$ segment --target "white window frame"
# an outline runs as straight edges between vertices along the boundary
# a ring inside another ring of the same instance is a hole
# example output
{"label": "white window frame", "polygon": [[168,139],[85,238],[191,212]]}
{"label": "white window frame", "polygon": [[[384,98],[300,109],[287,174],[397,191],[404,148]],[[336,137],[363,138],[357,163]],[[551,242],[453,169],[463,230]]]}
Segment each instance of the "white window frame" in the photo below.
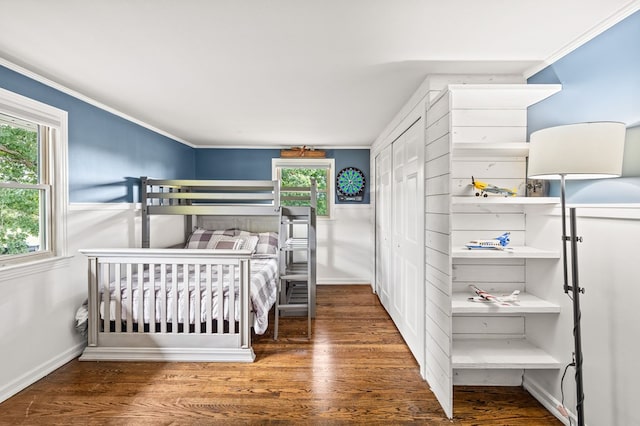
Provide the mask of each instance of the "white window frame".
{"label": "white window frame", "polygon": [[329,173],[327,185],[327,216],[317,216],[317,220],[328,220],[334,217],[335,193],[335,159],[331,158],[330,159],[292,158],[272,158],[272,180],[279,180],[278,168],[317,168],[328,169]]}
{"label": "white window frame", "polygon": [[68,257],[67,246],[67,229],[66,224],[68,200],[68,175],[67,166],[68,144],[68,112],[1,88],[0,88],[0,112],[7,115],[48,127],[52,130],[50,151],[44,167],[48,172],[51,183],[46,220],[49,227],[49,234],[50,241],[48,250],[10,257],[0,260],[0,279],[6,279],[49,268],[45,263]]}

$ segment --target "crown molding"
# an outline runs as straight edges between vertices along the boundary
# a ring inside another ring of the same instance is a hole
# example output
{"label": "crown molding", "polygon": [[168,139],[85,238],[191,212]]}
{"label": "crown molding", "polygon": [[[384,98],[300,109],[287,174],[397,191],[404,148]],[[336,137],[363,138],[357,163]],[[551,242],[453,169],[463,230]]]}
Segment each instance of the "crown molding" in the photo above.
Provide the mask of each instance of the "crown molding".
{"label": "crown molding", "polygon": [[524,71],[523,75],[526,80],[534,75],[596,37],[623,20],[640,9],[640,0],[633,0],[624,6],[611,16],[588,30],[571,42],[561,48],[540,63]]}
{"label": "crown molding", "polygon": [[0,65],[36,81],[84,102],[94,106],[161,135],[193,148],[197,148],[197,146],[185,140],[128,115],[67,87],[25,68],[10,61],[4,58],[0,57]]}

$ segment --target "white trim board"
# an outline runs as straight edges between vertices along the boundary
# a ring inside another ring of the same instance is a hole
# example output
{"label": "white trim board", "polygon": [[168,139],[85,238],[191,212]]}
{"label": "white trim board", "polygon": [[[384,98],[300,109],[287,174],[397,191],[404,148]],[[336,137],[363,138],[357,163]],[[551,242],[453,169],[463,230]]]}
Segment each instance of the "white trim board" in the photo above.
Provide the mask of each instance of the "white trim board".
{"label": "white trim board", "polygon": [[317,285],[371,285],[371,280],[363,278],[329,278],[325,279],[318,279]]}
{"label": "white trim board", "polygon": [[[567,208],[575,207],[577,217],[592,218],[611,219],[640,220],[640,204],[636,203],[631,203],[629,204],[609,204],[605,205],[591,204],[567,204]],[[554,216],[561,216],[561,207],[557,206],[550,214]]]}
{"label": "white trim board", "polygon": [[49,374],[80,355],[87,343],[83,342],[72,347],[66,351],[52,359],[38,366],[11,382],[1,387],[0,388],[0,403],[6,400]]}
{"label": "white trim board", "polygon": [[[568,419],[561,414],[557,407],[559,407],[562,403],[546,391],[535,381],[529,378],[525,375],[522,384],[525,390],[526,390],[552,414],[565,425],[569,426],[570,424]],[[577,424],[577,416],[567,407],[565,407],[572,420],[573,424]]]}
{"label": "white trim board", "polygon": [[110,210],[133,211],[137,211],[141,210],[141,203],[70,203],[68,210],[71,211],[97,211]]}
{"label": "white trim board", "polygon": [[[63,256],[56,256],[32,262],[18,263],[5,267],[1,267],[0,272],[0,287],[11,280],[29,275],[41,273],[53,270],[54,269],[66,268],[70,266],[72,255],[67,255]],[[15,285],[13,282],[11,286]]]}

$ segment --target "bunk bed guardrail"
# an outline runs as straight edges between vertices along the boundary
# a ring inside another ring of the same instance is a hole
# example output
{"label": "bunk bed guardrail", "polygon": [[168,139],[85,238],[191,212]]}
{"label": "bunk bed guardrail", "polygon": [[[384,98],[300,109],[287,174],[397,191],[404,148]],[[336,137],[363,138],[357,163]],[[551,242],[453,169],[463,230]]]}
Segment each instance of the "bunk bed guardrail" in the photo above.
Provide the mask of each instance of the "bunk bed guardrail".
{"label": "bunk bed guardrail", "polygon": [[241,215],[258,216],[278,216],[280,207],[280,189],[278,180],[178,180],[156,179],[141,176],[142,236],[142,247],[149,248],[150,240],[150,233],[149,216],[154,214],[175,215],[185,215],[187,222],[185,228],[185,239],[193,228],[193,216],[220,215],[237,216]]}

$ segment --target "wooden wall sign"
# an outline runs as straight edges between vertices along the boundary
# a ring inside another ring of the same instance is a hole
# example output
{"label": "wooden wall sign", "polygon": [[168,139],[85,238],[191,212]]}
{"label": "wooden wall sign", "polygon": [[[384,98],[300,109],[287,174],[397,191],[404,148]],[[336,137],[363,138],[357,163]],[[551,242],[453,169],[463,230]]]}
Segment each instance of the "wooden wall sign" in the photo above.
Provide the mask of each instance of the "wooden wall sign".
{"label": "wooden wall sign", "polygon": [[321,150],[317,150],[304,146],[300,147],[294,147],[290,149],[286,150],[281,150],[281,158],[325,158],[325,151]]}

